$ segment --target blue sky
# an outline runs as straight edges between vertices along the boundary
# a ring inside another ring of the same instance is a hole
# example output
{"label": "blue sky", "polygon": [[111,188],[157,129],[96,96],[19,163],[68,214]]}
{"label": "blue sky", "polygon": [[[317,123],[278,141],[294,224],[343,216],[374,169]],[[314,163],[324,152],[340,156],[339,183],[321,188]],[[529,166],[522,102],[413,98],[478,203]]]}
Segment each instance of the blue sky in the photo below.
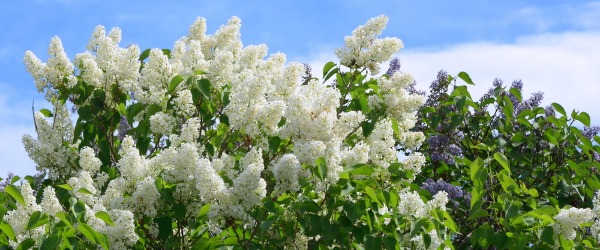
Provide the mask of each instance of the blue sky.
{"label": "blue sky", "polygon": [[397,37],[403,40],[405,47],[397,56],[401,59],[403,71],[413,73],[420,89],[426,89],[441,68],[453,74],[466,70],[478,85],[474,91],[481,92],[490,86],[493,79],[498,77],[509,83],[516,79],[523,79],[526,93],[545,91],[546,103],[557,102],[569,109],[577,109],[591,113],[593,123],[600,124],[600,113],[598,109],[600,90],[600,1],[566,1],[544,0],[518,1],[399,1],[263,1],[142,1],[48,0],[4,2],[0,10],[0,135],[0,177],[9,171],[22,175],[35,173],[35,167],[23,149],[20,139],[23,134],[33,134],[31,107],[32,100],[36,100],[36,108],[44,107],[42,94],[38,93],[22,62],[24,52],[29,49],[45,61],[49,40],[56,35],[60,37],[70,58],[83,51],[93,29],[97,25],[122,28],[123,34],[122,46],[137,44],[142,48],[170,48],[177,39],[186,34],[189,27],[197,17],[206,17],[210,35],[232,16],[239,16],[242,20],[242,40],[245,45],[265,43],[271,52],[286,52],[288,60],[311,63],[316,73],[327,60],[335,60],[334,49],[343,46],[343,37],[370,18],[383,14],[391,18],[383,35]]}

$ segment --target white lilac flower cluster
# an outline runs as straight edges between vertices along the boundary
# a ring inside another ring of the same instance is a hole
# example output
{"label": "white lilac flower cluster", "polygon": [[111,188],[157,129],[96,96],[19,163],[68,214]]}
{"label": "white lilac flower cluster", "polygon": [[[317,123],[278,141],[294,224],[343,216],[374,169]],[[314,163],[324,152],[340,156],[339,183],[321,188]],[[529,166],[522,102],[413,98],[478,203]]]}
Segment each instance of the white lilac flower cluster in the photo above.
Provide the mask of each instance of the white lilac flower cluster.
{"label": "white lilac flower cluster", "polygon": [[16,236],[16,241],[9,241],[10,245],[15,248],[24,240],[33,236],[34,237],[43,235],[44,231],[44,227],[39,227],[29,230],[25,230],[32,214],[39,211],[51,216],[55,216],[59,212],[63,210],[56,196],[55,191],[52,187],[46,187],[43,192],[43,196],[39,205],[37,202],[29,182],[25,182],[21,185],[21,189],[20,191],[23,197],[25,204],[17,203],[17,209],[7,212],[3,219],[11,225],[15,236]]}
{"label": "white lilac flower cluster", "polygon": [[372,75],[377,75],[380,70],[379,64],[385,61],[390,60],[393,54],[398,52],[403,46],[402,42],[396,38],[386,38],[380,39],[376,38],[383,32],[387,24],[388,18],[382,15],[375,18],[370,19],[364,26],[360,26],[352,32],[352,36],[345,36],[345,47],[336,50],[336,54],[340,60],[341,64],[350,68],[361,68],[365,67],[369,69]]}
{"label": "white lilac flower cluster", "polygon": [[[428,234],[430,238],[429,247],[426,247],[426,245],[422,235],[418,235],[410,239],[411,240],[409,241],[414,243],[413,249],[424,250],[437,250],[444,242],[444,240],[439,237],[438,234],[437,230],[433,229]],[[450,249],[449,247],[445,246],[444,246],[443,250]]]}
{"label": "white lilac flower cluster", "polygon": [[555,223],[552,224],[555,234],[562,235],[565,239],[570,240],[575,239],[576,235],[576,230],[581,224],[592,221],[594,217],[591,209],[587,208],[584,209],[580,208],[576,208],[572,207],[567,209],[561,209],[558,215],[554,216]]}
{"label": "white lilac flower cluster", "polygon": [[411,94],[406,90],[414,81],[413,77],[409,74],[405,73],[397,73],[389,77],[380,77],[379,84],[381,97],[374,95],[369,96],[369,105],[376,107],[381,107],[385,108],[385,112],[391,117],[395,118],[398,122],[399,130],[399,139],[407,149],[413,150],[419,147],[425,139],[423,133],[410,131],[417,121],[414,114],[421,106],[424,102],[424,96],[415,94]]}
{"label": "white lilac flower cluster", "polygon": [[594,222],[592,226],[591,227],[591,231],[590,231],[592,235],[596,240],[600,240],[600,191],[597,191],[592,201],[593,203],[593,207],[592,212],[594,216]]}
{"label": "white lilac flower cluster", "polygon": [[[419,194],[415,191],[402,190],[399,195],[398,213],[403,216],[404,216],[410,220],[416,220],[429,217],[435,209],[446,210],[446,206],[449,200],[448,195],[445,191],[441,191],[435,194],[432,199],[426,203],[422,200]],[[407,238],[410,236],[405,235],[406,240],[415,243],[415,249],[436,249],[443,244],[444,239],[438,238],[438,232],[434,229],[428,232],[431,240],[428,248],[425,247],[425,243],[421,235],[414,236],[413,238]]]}
{"label": "white lilac flower cluster", "polygon": [[29,156],[36,164],[39,171],[47,171],[50,179],[57,179],[61,177],[76,175],[76,160],[78,156],[77,147],[79,143],[71,144],[73,136],[73,125],[68,111],[65,105],[58,104],[55,109],[55,113],[51,124],[42,113],[36,112],[34,116],[34,121],[36,126],[37,140],[29,135],[24,135],[22,141]]}
{"label": "white lilac flower cluster", "polygon": [[426,203],[422,200],[419,194],[415,191],[410,192],[405,190],[399,193],[399,198],[398,211],[401,215],[406,216],[411,216],[418,219],[427,217],[431,211],[435,209],[446,210],[446,206],[448,201],[448,196],[445,191],[441,191],[435,194],[432,199]]}
{"label": "white lilac flower cluster", "polygon": [[[415,191],[404,190],[399,193],[398,213],[403,216],[404,216],[410,220],[416,220],[429,217],[435,209],[446,210],[446,206],[448,203],[448,193],[445,191],[441,191],[435,194],[431,200],[426,203],[422,200],[420,195]],[[438,237],[438,232],[434,229],[428,232],[431,240],[429,247],[425,248],[425,243],[422,236],[418,235],[411,238],[407,235],[403,235],[407,241],[413,242],[416,249],[436,249],[443,244],[444,240]],[[380,212],[386,212],[386,209]]]}
{"label": "white lilac flower cluster", "polygon": [[[30,155],[42,169],[48,169],[52,177],[62,172],[72,177],[67,181],[73,188],[70,194],[85,203],[90,212],[107,211],[117,225],[110,228],[100,220],[90,218],[92,227],[110,236],[113,246],[130,246],[138,239],[133,229],[134,218],[141,216],[155,216],[164,204],[156,186],[163,182],[176,186],[175,199],[189,207],[185,210],[192,213],[205,204],[211,204],[209,214],[211,231],[218,230],[226,219],[233,218],[253,223],[249,213],[267,195],[267,184],[263,176],[272,174],[276,182],[273,195],[300,190],[300,180],[309,178],[310,174],[303,164],[312,165],[321,157],[328,167],[325,180],[312,179],[317,191],[323,192],[328,184],[335,183],[344,167],[364,163],[373,164],[385,170],[392,162],[398,162],[396,142],[414,149],[424,140],[422,134],[408,131],[416,122],[415,111],[423,99],[404,91],[413,78],[403,73],[380,78],[382,99],[368,102],[375,108],[385,107],[387,116],[394,118],[399,128],[395,134],[392,119],[385,118],[377,122],[372,132],[365,138],[360,124],[367,118],[361,111],[341,112],[340,101],[343,97],[338,89],[313,80],[304,85],[298,83],[305,69],[301,63],[286,63],[285,54],[277,53],[267,57],[267,47],[263,45],[243,47],[240,38],[241,21],[236,16],[213,35],[206,35],[206,21],[200,18],[190,27],[189,34],[176,42],[169,57],[163,50],[151,49],[145,62],[138,61],[139,49],[136,45],[120,48],[121,31],[113,28],[107,35],[103,26],[98,26],[92,35],[87,52],[76,55],[75,66],[69,62],[57,37],[52,40],[50,62],[43,63],[28,51],[25,61],[40,91],[47,89],[49,93],[65,84],[71,86],[76,73],[89,85],[105,90],[108,96],[115,84],[123,93],[130,93],[130,102],[159,106],[162,110],[149,117],[150,131],[161,140],[159,149],[148,155],[137,148],[135,137],[123,135],[114,165],[121,175],[107,183],[108,177],[100,171],[102,164],[93,148],[85,147],[78,151],[64,146],[73,136],[73,127],[65,107],[59,106],[55,125],[50,125],[37,114],[38,140],[25,136],[24,142]],[[219,111],[229,118],[230,129],[239,131],[256,142],[244,155],[226,151],[210,157],[198,140],[207,133],[204,121],[195,117],[198,113],[192,96],[197,80],[208,79],[215,93],[230,92],[230,102]],[[354,69],[365,67],[374,75],[379,71],[379,63],[387,60],[402,47],[400,40],[393,38],[377,39],[387,23],[387,17],[381,16],[370,20],[346,38],[346,47],[337,51],[341,64]],[[425,204],[416,193],[402,192],[398,209],[403,214],[423,217],[433,208],[445,209],[447,198],[444,191],[436,194],[431,202]],[[267,138],[276,136],[293,144],[292,150],[267,161],[262,155],[269,150]],[[402,166],[418,174],[425,157],[414,154],[403,160]],[[195,81],[183,81],[174,89],[168,91],[169,84],[178,75]],[[351,134],[357,134],[357,142],[350,146],[343,142]],[[130,125],[134,126],[143,116],[143,110]],[[80,168],[77,172],[68,172],[64,167]]]}

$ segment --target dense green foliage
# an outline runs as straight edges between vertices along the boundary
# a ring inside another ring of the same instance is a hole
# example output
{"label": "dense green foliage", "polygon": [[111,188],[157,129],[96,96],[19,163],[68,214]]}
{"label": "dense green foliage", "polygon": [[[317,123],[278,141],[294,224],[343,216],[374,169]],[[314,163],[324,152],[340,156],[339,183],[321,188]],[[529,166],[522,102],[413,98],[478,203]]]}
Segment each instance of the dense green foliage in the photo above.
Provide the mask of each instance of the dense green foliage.
{"label": "dense green foliage", "polygon": [[[587,113],[574,111],[567,113],[558,102],[546,108],[538,106],[541,100],[539,92],[527,100],[523,99],[520,81],[508,87],[496,80],[492,89],[479,99],[473,99],[466,86],[456,84],[457,79],[440,72],[436,81],[432,84],[427,102],[420,112],[421,122],[417,127],[428,137],[422,149],[428,156],[428,161],[419,180],[424,181],[428,178],[435,180],[440,179],[460,187],[470,193],[470,199],[456,199],[457,205],[449,208],[453,217],[458,224],[459,232],[453,242],[456,248],[478,247],[487,248],[494,246],[498,249],[520,249],[532,246],[539,248],[552,248],[558,243],[551,226],[554,221],[553,217],[564,207],[591,208],[593,198],[600,185],[598,178],[598,154],[600,138],[590,128],[590,118]],[[570,241],[560,237],[561,247],[568,248],[574,244],[587,247],[598,247],[596,241],[586,229],[579,229],[577,239]],[[468,75],[462,73],[457,75],[468,83],[472,83]]]}

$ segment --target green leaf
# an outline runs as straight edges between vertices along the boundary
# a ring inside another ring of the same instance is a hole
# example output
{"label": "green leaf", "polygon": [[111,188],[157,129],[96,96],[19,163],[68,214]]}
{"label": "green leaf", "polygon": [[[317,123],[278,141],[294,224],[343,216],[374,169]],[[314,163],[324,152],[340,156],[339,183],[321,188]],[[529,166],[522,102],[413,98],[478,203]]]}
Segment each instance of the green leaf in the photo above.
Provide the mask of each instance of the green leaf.
{"label": "green leaf", "polygon": [[458,77],[464,81],[468,84],[475,85],[474,83],[470,77],[466,72],[463,71],[458,74]]}
{"label": "green leaf", "polygon": [[371,122],[371,121],[366,120],[362,122],[361,125],[363,131],[363,135],[367,138],[374,129],[375,127],[375,122]]}
{"label": "green leaf", "polygon": [[35,240],[31,238],[29,238],[23,241],[18,245],[16,249],[19,250],[24,250],[29,249],[35,245]]}
{"label": "green leaf", "polygon": [[15,235],[11,225],[5,222],[0,222],[0,230],[10,239],[14,241],[15,239]]}
{"label": "green leaf", "polygon": [[514,106],[512,102],[509,98],[508,96],[504,96],[503,99],[504,106],[502,108],[503,112],[505,115],[507,119],[507,122],[511,122],[513,120],[514,116],[513,111],[514,113]]}
{"label": "green leaf", "polygon": [[77,192],[90,195],[92,195],[94,194],[90,191],[84,188],[80,188]]}
{"label": "green leaf", "polygon": [[[325,77],[330,70],[334,67],[335,67],[336,64],[335,63],[330,61],[331,62],[327,62],[324,66],[323,71],[323,78],[325,78]],[[326,81],[326,79],[323,80]]]}
{"label": "green leaf", "polygon": [[7,193],[23,206],[26,206],[24,199],[19,189],[17,188],[13,185],[7,185],[5,188],[5,192]]}
{"label": "green leaf", "polygon": [[112,226],[114,226],[115,225],[110,216],[107,212],[103,211],[99,211],[94,215],[98,218],[99,218],[109,225]]}
{"label": "green leaf", "polygon": [[159,234],[159,238],[163,240],[167,239],[171,236],[173,232],[172,225],[172,219],[169,217],[160,217],[153,220],[158,224]]}
{"label": "green leaf", "polygon": [[556,146],[560,145],[559,144],[559,143],[554,136],[553,137],[549,130],[546,130],[544,133],[544,134],[550,143]]}
{"label": "green leaf", "polygon": [[553,103],[551,104],[555,110],[564,116],[566,116],[566,112],[565,110],[560,104],[556,103]]}
{"label": "green leaf", "polygon": [[179,75],[175,75],[171,80],[168,86],[167,93],[171,94],[184,79],[183,76]]}
{"label": "green leaf", "polygon": [[501,170],[498,174],[498,179],[505,192],[514,192],[520,195],[521,191],[521,190],[516,182],[509,175],[508,171],[504,170]]}
{"label": "green leaf", "polygon": [[142,52],[141,53],[139,57],[139,60],[142,61],[143,61],[148,58],[151,50],[149,49],[147,49]]}
{"label": "green leaf", "polygon": [[58,244],[59,244],[61,239],[56,235],[50,235],[49,237],[44,239],[42,242],[40,249],[57,249]]}
{"label": "green leaf", "polygon": [[326,161],[323,157],[319,157],[316,161],[317,172],[317,176],[320,180],[324,180],[326,178],[327,174],[327,168]]}
{"label": "green leaf", "polygon": [[91,242],[96,244],[98,243],[95,237],[94,238],[93,230],[90,226],[84,223],[79,223],[78,226],[78,230]]}
{"label": "green leaf", "polygon": [[53,117],[53,113],[49,110],[44,108],[45,109],[41,109],[40,112],[41,113],[45,116],[48,117]]}
{"label": "green leaf", "polygon": [[163,54],[166,55],[170,60],[171,56],[171,51],[168,49],[162,49]]}
{"label": "green leaf", "polygon": [[377,197],[376,193],[375,193],[374,189],[368,186],[366,187],[365,188],[365,192],[368,196],[372,200],[378,204],[381,205],[381,203]]}
{"label": "green leaf", "polygon": [[13,184],[22,178],[18,176],[18,175],[13,177],[12,177],[10,181],[10,184]]}
{"label": "green leaf", "polygon": [[555,241],[554,240],[554,235],[553,228],[550,226],[545,226],[543,230],[540,239],[541,237],[542,241],[550,245],[554,245]]}
{"label": "green leaf", "polygon": [[375,171],[373,167],[367,164],[357,164],[350,167],[348,167],[343,171],[356,175],[369,175],[373,173]]}
{"label": "green leaf", "polygon": [[423,218],[421,219],[420,219],[416,222],[411,223],[410,239],[411,238],[412,238],[418,234],[420,234],[424,225],[428,222],[428,219],[424,218]]}
{"label": "green leaf", "polygon": [[466,219],[469,220],[473,220],[482,217],[488,216],[488,212],[485,210],[480,208],[476,208],[475,210],[470,212],[470,216]]}
{"label": "green leaf", "polygon": [[591,122],[589,114],[588,114],[585,112],[581,112],[575,116],[575,119],[579,121],[584,125],[588,127],[589,127]]}
{"label": "green leaf", "polygon": [[521,93],[519,90],[520,89],[514,88],[510,88],[509,91],[513,96],[515,96],[518,102],[522,102],[522,98]]}
{"label": "green leaf", "polygon": [[39,211],[37,211],[31,214],[28,222],[25,228],[25,230],[31,230],[36,228],[47,223],[48,221],[48,216]]}
{"label": "green leaf", "polygon": [[269,150],[274,153],[277,152],[281,143],[281,139],[277,136],[270,138],[268,142],[269,146]]}
{"label": "green leaf", "polygon": [[475,189],[479,190],[483,190],[484,188],[484,184],[487,177],[487,174],[484,168],[483,170],[484,163],[482,159],[478,158],[470,164],[470,171],[471,181],[472,181],[475,188]]}
{"label": "green leaf", "polygon": [[500,163],[503,168],[510,174],[511,173],[509,165],[509,162],[507,158],[504,154],[500,152],[496,152],[494,155],[494,159],[499,163]]}
{"label": "green leaf", "polygon": [[129,122],[131,123],[133,122],[133,118],[139,114],[140,112],[144,110],[144,104],[140,103],[134,103],[127,107],[127,117]]}
{"label": "green leaf", "polygon": [[[324,77],[323,82],[327,81],[329,79],[334,75],[336,75],[336,79],[340,74],[339,73],[339,68],[336,68],[332,70]],[[346,91],[342,84],[344,82],[338,82],[338,87],[340,87],[340,89],[344,89],[344,91]]]}
{"label": "green leaf", "polygon": [[520,132],[518,132],[512,136],[510,140],[513,147],[514,146],[518,146],[524,143],[526,140],[525,136]]}
{"label": "green leaf", "polygon": [[63,189],[71,191],[72,190],[73,190],[72,186],[71,186],[67,183],[63,184],[57,185],[57,187],[63,188]]}
{"label": "green leaf", "polygon": [[198,83],[198,87],[203,95],[207,98],[210,98],[211,83],[210,82],[208,79],[203,78],[203,79],[198,80],[197,85]]}
{"label": "green leaf", "polygon": [[72,217],[67,217],[67,214],[65,212],[61,211],[59,211],[55,216],[61,220],[64,223],[72,229],[74,229],[74,228],[70,219]]}
{"label": "green leaf", "polygon": [[207,73],[202,70],[196,70],[194,71],[195,75],[203,75]]}
{"label": "green leaf", "polygon": [[83,217],[85,214],[86,210],[85,205],[83,202],[74,200],[76,201],[72,205],[72,211],[75,216],[79,219]]}

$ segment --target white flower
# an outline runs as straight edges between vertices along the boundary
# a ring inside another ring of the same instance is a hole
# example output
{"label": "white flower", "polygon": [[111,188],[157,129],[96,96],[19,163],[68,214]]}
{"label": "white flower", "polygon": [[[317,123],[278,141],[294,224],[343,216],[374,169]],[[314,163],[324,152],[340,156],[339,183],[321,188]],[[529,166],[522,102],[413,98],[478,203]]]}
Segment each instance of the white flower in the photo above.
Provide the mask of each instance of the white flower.
{"label": "white flower", "polygon": [[598,240],[600,240],[600,191],[597,191],[594,196],[593,201],[592,199],[593,204],[593,208],[592,212],[595,220],[592,226],[591,227],[591,233],[594,238]]}
{"label": "white flower", "polygon": [[283,127],[281,133],[285,137],[290,137],[310,141],[310,140],[327,141],[337,139],[336,135],[332,132],[337,121],[337,110],[341,95],[338,90],[313,81],[306,85],[300,86],[295,93],[289,97],[285,111],[286,123]]}
{"label": "white flower", "polygon": [[326,144],[321,141],[312,141],[296,140],[294,147],[294,155],[296,156],[300,163],[314,164],[316,160],[320,157],[324,156],[324,153],[326,149]]}
{"label": "white flower", "polygon": [[446,210],[446,206],[448,202],[449,201],[447,192],[443,190],[438,192],[434,195],[432,200],[428,201],[427,206],[428,211],[434,210],[435,209]]}
{"label": "white flower", "polygon": [[30,217],[33,213],[38,211],[42,211],[42,207],[36,203],[36,199],[30,186],[29,182],[24,182],[21,187],[21,193],[25,202],[25,206],[20,203],[17,203],[17,209],[13,210],[7,212],[3,219],[10,224],[16,237],[16,241],[9,241],[10,245],[15,248],[23,241],[28,238],[32,237],[41,237],[44,232],[43,227],[39,227],[33,230],[25,231],[26,226],[30,219]]}
{"label": "white flower", "polygon": [[77,177],[71,177],[67,182],[73,189],[70,193],[76,198],[83,201],[85,204],[90,205],[95,204],[97,200],[96,194],[99,194],[95,187],[93,179],[91,177],[89,172],[85,171],[80,171]]}
{"label": "white flower", "polygon": [[121,175],[125,178],[129,180],[137,180],[143,177],[148,169],[148,165],[147,161],[144,157],[139,154],[139,150],[137,149],[134,141],[131,136],[126,136],[123,140],[121,146],[120,155],[121,153],[121,158],[116,164],[120,171]]}
{"label": "white flower", "polygon": [[43,197],[41,202],[40,205],[42,207],[42,211],[47,214],[53,216],[55,216],[58,212],[62,211],[62,207],[59,202],[56,196],[55,190],[50,186],[48,186],[44,189],[43,193]]}
{"label": "white flower", "polygon": [[418,152],[413,152],[402,161],[402,163],[403,169],[408,170],[413,172],[413,177],[410,181],[414,180],[415,176],[419,174],[421,171],[421,167],[424,165],[425,161],[425,157],[422,153]]}
{"label": "white flower", "polygon": [[95,155],[95,153],[93,149],[89,147],[85,146],[87,147],[83,147],[80,151],[80,155],[79,164],[83,170],[87,171],[91,173],[96,173],[100,171],[100,166],[101,168],[102,163]]}
{"label": "white flower", "polygon": [[192,143],[196,141],[200,135],[200,126],[201,126],[199,118],[190,118],[183,126],[180,135],[172,134],[168,137],[170,138],[172,147],[176,147],[180,145],[185,142]]}
{"label": "white flower", "polygon": [[51,124],[44,115],[38,112],[34,116],[38,135],[36,139],[29,135],[24,135],[22,140],[29,157],[36,163],[39,170],[49,170],[49,178],[55,180],[61,177],[71,176],[75,174],[75,161],[78,157],[78,153],[76,149],[77,144],[70,144],[73,137],[73,127],[69,112],[64,105],[59,104],[52,120],[55,123]]}
{"label": "white flower", "polygon": [[171,79],[175,74],[175,69],[169,62],[168,56],[164,54],[162,50],[158,49],[151,49],[148,60],[141,72],[141,76],[139,81],[135,88],[135,98],[140,102],[146,104],[156,104],[161,105],[169,99],[166,95],[168,85]]}
{"label": "white flower", "polygon": [[363,164],[368,162],[369,158],[369,147],[365,144],[363,142],[359,142],[353,147],[349,149],[346,149],[341,152],[341,164],[344,166],[352,166],[356,164]]}
{"label": "white flower", "polygon": [[102,70],[98,65],[92,53],[85,51],[87,52],[77,54],[75,59],[75,63],[78,67],[81,72],[80,75],[87,84],[97,87],[102,87],[102,82],[103,74]]}
{"label": "white flower", "polygon": [[47,83],[45,79],[45,73],[46,63],[42,63],[40,59],[35,56],[32,51],[26,51],[24,59],[24,62],[26,66],[27,71],[33,76],[35,84],[37,88],[38,92],[41,92],[47,87]]}
{"label": "white flower", "polygon": [[297,158],[292,154],[286,154],[281,157],[274,166],[272,171],[275,178],[277,182],[274,192],[278,194],[283,193],[289,191],[293,192],[298,190],[300,186],[298,182],[298,175],[301,169],[301,166]]}
{"label": "white flower", "polygon": [[104,227],[97,229],[99,232],[107,235],[110,242],[111,249],[128,249],[134,245],[138,240],[138,236],[135,232],[134,216],[132,212],[127,210],[110,210],[106,212],[108,212],[111,218],[114,223],[114,226],[106,225]]}
{"label": "white flower", "polygon": [[52,38],[48,52],[49,56],[46,66],[45,71],[45,77],[49,84],[55,87],[64,86],[71,88],[78,82],[74,75],[74,67],[67,56],[62,45],[61,39],[56,36]]}
{"label": "white flower", "polygon": [[[393,74],[391,77],[381,77],[379,80],[380,93],[384,99],[380,100],[374,100],[379,97],[373,97],[372,103],[375,107],[383,104],[386,109],[386,113],[397,120],[402,121],[406,119],[412,119],[415,115],[416,111],[424,104],[424,96],[416,94],[410,94],[406,89],[410,84],[414,83],[414,79],[410,74],[404,73]],[[406,131],[407,132],[413,126],[409,126]]]}
{"label": "white flower", "polygon": [[182,115],[185,117],[190,117],[196,113],[196,109],[193,103],[192,95],[190,90],[186,89],[177,92],[177,97],[175,97],[172,101],[175,111],[178,115]]}
{"label": "white flower", "polygon": [[564,236],[568,240],[573,240],[576,236],[576,229],[583,223],[589,222],[593,220],[592,210],[588,208],[583,209],[579,208],[571,208],[567,209],[561,209],[558,215],[553,218],[557,222],[552,224],[555,233]]}
{"label": "white flower", "polygon": [[[437,230],[433,229],[428,234],[430,238],[429,248],[428,246],[427,248],[423,239],[422,235],[418,235],[409,240],[415,243],[416,245],[414,249],[425,250],[435,250],[439,248],[443,243],[443,239],[440,239],[438,235]],[[449,249],[448,247],[444,247],[444,249]]]}
{"label": "white flower", "polygon": [[175,126],[176,122],[176,119],[170,115],[162,112],[157,112],[150,117],[150,128],[153,133],[163,135],[167,135],[171,134],[172,131]]}
{"label": "white flower", "polygon": [[127,184],[126,186],[126,181],[123,177],[119,177],[110,181],[104,193],[100,199],[102,204],[106,207],[110,209],[122,209],[126,208],[125,199],[123,196],[123,193],[128,191]]}
{"label": "white flower", "polygon": [[427,212],[426,206],[422,199],[416,191],[410,192],[406,191],[402,191],[399,195],[398,211],[401,215],[408,216],[413,216],[418,219],[418,218],[422,218],[426,216]]}
{"label": "white flower", "polygon": [[141,181],[136,184],[136,191],[132,194],[131,199],[131,204],[134,208],[136,212],[139,212],[149,217],[153,217],[156,215],[158,202],[160,195],[155,185],[155,180],[151,176],[147,176]]}
{"label": "white flower", "polygon": [[385,61],[389,60],[393,54],[398,52],[403,46],[402,42],[396,38],[391,38],[377,39],[384,29],[387,24],[388,18],[382,15],[368,20],[364,26],[360,26],[353,31],[351,36],[345,36],[345,47],[336,50],[336,54],[340,60],[340,64],[352,68],[361,68],[366,67],[374,75],[378,74],[380,70],[378,64]]}
{"label": "white flower", "polygon": [[207,203],[211,202],[218,202],[220,198],[226,195],[227,189],[223,180],[212,167],[210,162],[206,159],[201,159],[198,161],[196,177],[197,181],[196,183],[196,187],[199,191],[199,195],[202,200]]}
{"label": "white flower", "polygon": [[391,162],[397,160],[396,151],[394,147],[395,146],[395,142],[393,134],[394,133],[391,120],[386,118],[386,119],[379,121],[375,124],[375,127],[371,133],[366,139],[366,143],[370,148],[369,156],[371,161],[375,164],[383,168],[387,168]]}

